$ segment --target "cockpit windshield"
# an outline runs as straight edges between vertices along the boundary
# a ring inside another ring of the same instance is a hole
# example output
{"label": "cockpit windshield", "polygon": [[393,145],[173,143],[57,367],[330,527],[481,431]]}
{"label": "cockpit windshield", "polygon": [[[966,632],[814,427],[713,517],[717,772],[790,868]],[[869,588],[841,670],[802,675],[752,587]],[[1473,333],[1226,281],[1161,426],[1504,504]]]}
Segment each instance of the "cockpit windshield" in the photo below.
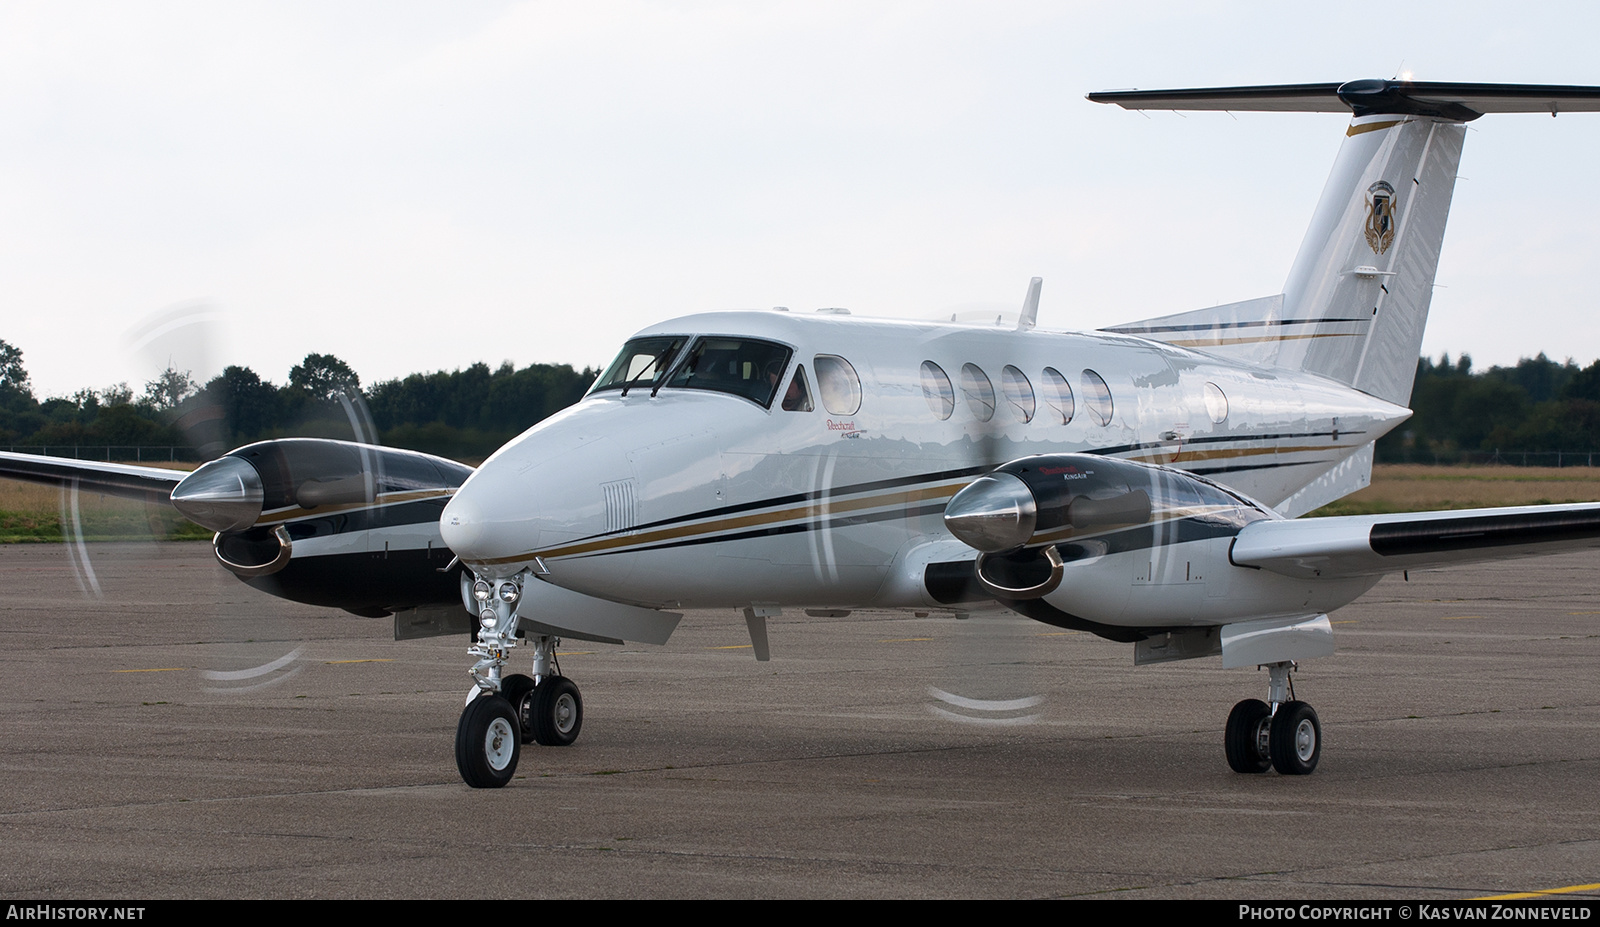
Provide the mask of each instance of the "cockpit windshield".
{"label": "cockpit windshield", "polygon": [[666,384],[668,388],[702,389],[728,393],[751,400],[769,409],[779,384],[787,368],[792,352],[790,348],[779,344],[754,339],[716,336],[705,336],[697,339],[684,360],[673,369]]}
{"label": "cockpit windshield", "polygon": [[620,389],[624,395],[635,388],[655,394],[660,388],[709,390],[733,394],[770,408],[778,386],[788,367],[792,351],[784,345],[754,339],[718,336],[696,337],[686,353],[682,348],[691,342],[689,336],[650,336],[630,340],[597,381],[590,393]]}
{"label": "cockpit windshield", "polygon": [[671,364],[688,340],[687,336],[657,336],[630,340],[592,388],[591,392],[614,389],[628,390],[633,388],[654,389],[666,374]]}

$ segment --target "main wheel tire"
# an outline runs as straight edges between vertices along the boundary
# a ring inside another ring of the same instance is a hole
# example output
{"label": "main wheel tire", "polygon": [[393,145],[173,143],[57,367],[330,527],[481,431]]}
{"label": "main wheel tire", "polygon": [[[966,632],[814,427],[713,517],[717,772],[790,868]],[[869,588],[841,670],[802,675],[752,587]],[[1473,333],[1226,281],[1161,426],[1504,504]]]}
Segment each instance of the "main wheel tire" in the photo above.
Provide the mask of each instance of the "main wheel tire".
{"label": "main wheel tire", "polygon": [[513,777],[520,755],[520,739],[517,719],[509,703],[498,695],[480,695],[467,705],[460,718],[456,738],[456,758],[460,775],[466,784],[474,788],[502,788]]}
{"label": "main wheel tire", "polygon": [[1270,747],[1272,765],[1282,775],[1306,775],[1314,771],[1318,763],[1321,748],[1320,723],[1317,714],[1307,702],[1291,701],[1281,705],[1271,722]]}
{"label": "main wheel tire", "polygon": [[1229,715],[1225,731],[1225,750],[1230,768],[1237,773],[1256,774],[1263,773],[1273,764],[1268,751],[1263,749],[1264,732],[1271,719],[1271,711],[1267,704],[1257,699],[1247,699],[1236,704]]}
{"label": "main wheel tire", "polygon": [[568,746],[575,742],[580,732],[582,723],[582,702],[578,688],[570,679],[560,676],[552,676],[542,680],[532,695],[531,724],[535,741],[544,746]]}
{"label": "main wheel tire", "polygon": [[511,706],[519,724],[520,742],[524,744],[534,743],[533,727],[531,722],[533,705],[532,694],[537,686],[531,677],[521,674],[513,674],[502,679],[500,693]]}

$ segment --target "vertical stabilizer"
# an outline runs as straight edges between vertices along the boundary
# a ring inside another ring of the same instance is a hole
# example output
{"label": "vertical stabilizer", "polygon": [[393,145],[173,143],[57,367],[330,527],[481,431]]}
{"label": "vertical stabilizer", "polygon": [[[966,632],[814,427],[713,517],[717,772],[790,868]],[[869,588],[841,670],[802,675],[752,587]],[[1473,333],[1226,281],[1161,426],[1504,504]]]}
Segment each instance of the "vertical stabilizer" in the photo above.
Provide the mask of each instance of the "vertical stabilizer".
{"label": "vertical stabilizer", "polygon": [[[1282,294],[1109,327],[1105,329],[1191,349],[1246,364],[1306,372],[1327,377],[1398,407],[1409,403],[1467,124],[1487,113],[1600,112],[1600,87],[1588,86],[1360,80],[1338,83],[1114,91],[1089,94],[1089,100],[1140,110],[1299,112],[1351,112],[1353,117]],[[1367,485],[1379,432],[1277,504],[1279,512],[1294,517]],[[1404,419],[1396,414],[1384,430]]]}
{"label": "vertical stabilizer", "polygon": [[1321,374],[1398,405],[1409,400],[1467,123],[1487,113],[1600,112],[1600,87],[1582,86],[1360,80],[1341,83],[1116,91],[1089,94],[1089,99],[1126,108],[1200,111],[1351,112],[1354,116],[1282,295],[1114,326],[1109,329],[1255,363]]}
{"label": "vertical stabilizer", "polygon": [[1409,402],[1465,133],[1465,124],[1430,115],[1380,114],[1353,118],[1282,294],[1106,328],[1255,364],[1318,373],[1400,406]]}
{"label": "vertical stabilizer", "polygon": [[1382,399],[1402,405],[1408,402],[1428,312],[1465,132],[1464,124],[1423,116],[1374,115],[1353,119],[1286,284],[1272,365],[1322,374]]}

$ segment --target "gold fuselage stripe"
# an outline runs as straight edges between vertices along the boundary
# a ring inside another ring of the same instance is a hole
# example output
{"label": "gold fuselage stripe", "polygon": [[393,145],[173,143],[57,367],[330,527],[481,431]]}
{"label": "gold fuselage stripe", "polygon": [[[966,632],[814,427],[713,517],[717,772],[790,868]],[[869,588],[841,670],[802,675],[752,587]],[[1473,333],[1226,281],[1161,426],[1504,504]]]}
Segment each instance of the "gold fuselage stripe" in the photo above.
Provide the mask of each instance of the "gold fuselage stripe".
{"label": "gold fuselage stripe", "polygon": [[[837,501],[822,501],[765,512],[672,526],[636,534],[620,534],[584,540],[516,555],[472,561],[485,566],[530,561],[535,558],[552,559],[605,552],[614,553],[667,541],[706,536],[721,532],[775,524],[801,518],[808,519],[893,505],[903,505],[949,498],[971,481],[959,480],[919,489],[891,492]],[[1179,451],[1173,461],[1195,461],[1342,449],[1342,444],[1325,445]],[[1158,451],[1152,454],[1119,458],[1140,462],[1165,456]],[[1250,440],[1249,436],[1240,436],[1240,440]]]}
{"label": "gold fuselage stripe", "polygon": [[486,564],[515,562],[535,557],[554,558],[594,553],[731,530],[761,526],[803,518],[809,519],[822,515],[854,512],[891,505],[904,505],[952,496],[970,481],[960,481],[942,485],[836,501],[824,501],[772,511],[659,529],[639,534],[606,537],[527,553],[522,555],[479,561]]}

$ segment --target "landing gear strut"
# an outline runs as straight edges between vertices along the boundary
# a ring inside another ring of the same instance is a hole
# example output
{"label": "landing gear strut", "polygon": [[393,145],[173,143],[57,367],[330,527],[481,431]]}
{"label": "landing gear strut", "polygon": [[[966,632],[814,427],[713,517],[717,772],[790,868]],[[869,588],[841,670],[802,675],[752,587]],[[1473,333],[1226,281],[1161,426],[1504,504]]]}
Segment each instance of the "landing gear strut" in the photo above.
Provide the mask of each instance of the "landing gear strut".
{"label": "landing gear strut", "polygon": [[[475,684],[457,726],[456,747],[457,766],[464,781],[473,788],[499,788],[512,779],[520,756],[520,744],[534,742],[549,746],[568,746],[575,742],[582,727],[582,701],[577,685],[560,674],[555,652],[560,639],[545,634],[528,638],[518,630],[519,619],[515,607],[521,596],[523,574],[494,584],[478,578],[462,596],[479,609],[479,631],[469,654],[479,658],[470,671]],[[501,676],[510,651],[521,644],[533,647],[533,676],[518,674]]]}
{"label": "landing gear strut", "polygon": [[1305,775],[1314,771],[1320,757],[1320,722],[1314,709],[1307,703],[1293,699],[1293,690],[1289,675],[1296,665],[1292,661],[1269,664],[1269,704],[1256,699],[1247,699],[1235,705],[1228,718],[1225,733],[1225,750],[1230,768],[1239,773],[1263,773],[1270,767],[1285,775]]}

